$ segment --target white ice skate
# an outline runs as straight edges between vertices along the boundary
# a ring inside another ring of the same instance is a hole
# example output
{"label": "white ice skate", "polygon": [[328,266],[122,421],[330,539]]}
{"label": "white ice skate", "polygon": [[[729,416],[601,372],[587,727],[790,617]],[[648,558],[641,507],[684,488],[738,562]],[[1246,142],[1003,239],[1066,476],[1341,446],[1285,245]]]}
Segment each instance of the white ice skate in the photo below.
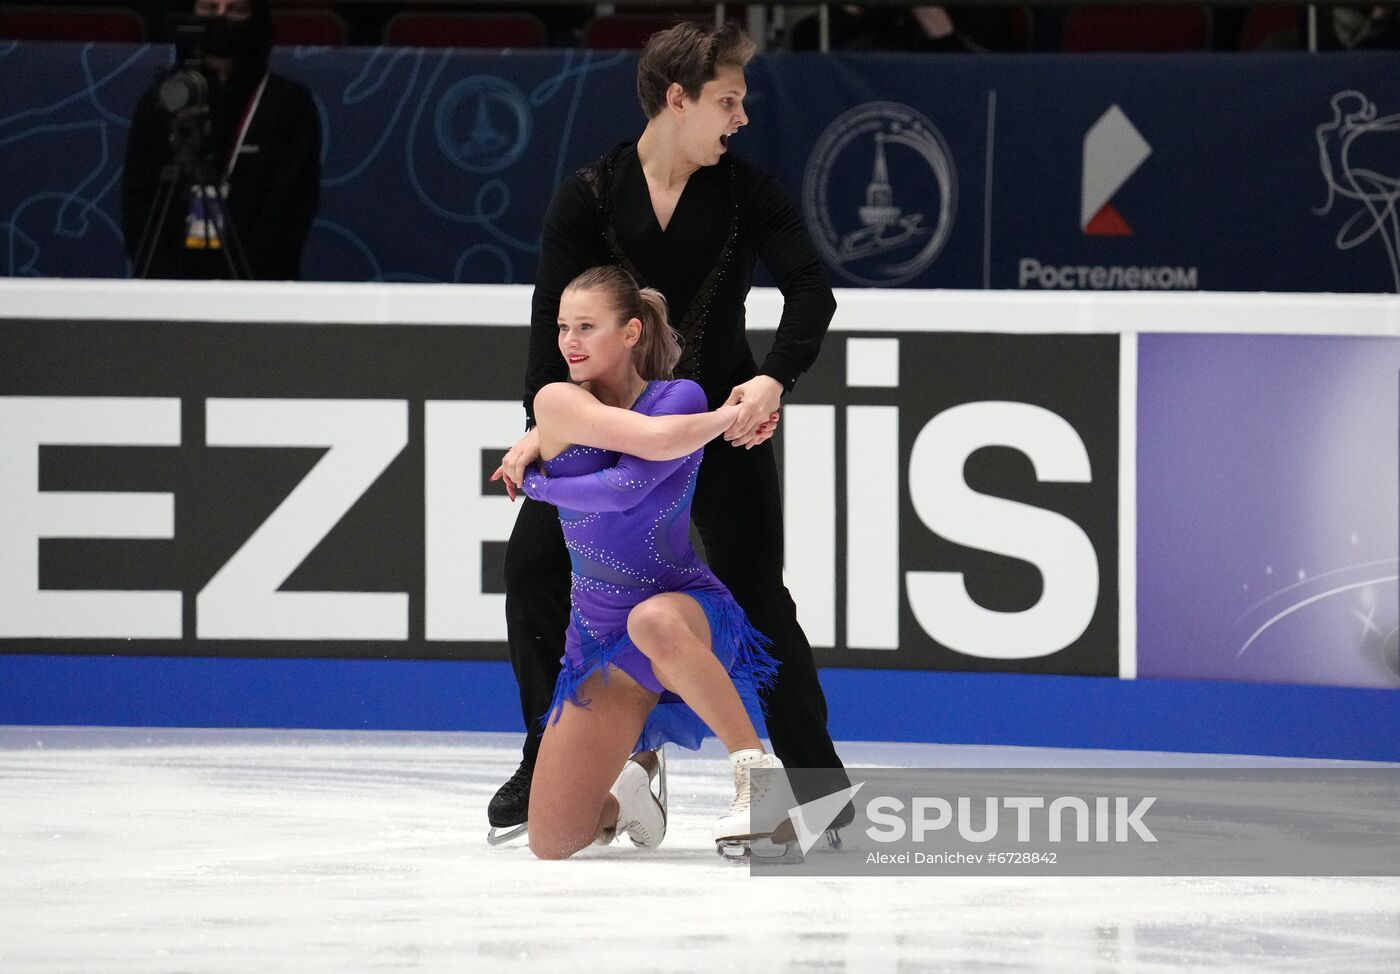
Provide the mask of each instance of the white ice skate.
{"label": "white ice skate", "polygon": [[654,751],[641,751],[631,756],[610,791],[620,804],[617,825],[601,834],[595,844],[608,846],[618,834],[626,834],[637,848],[656,849],[664,839],[667,827],[667,789],[664,750],[659,748]]}
{"label": "white ice skate", "polygon": [[[735,784],[735,797],[728,810],[714,825],[713,835],[718,853],[724,858],[743,862],[754,856],[781,861],[801,861],[802,857],[795,832],[785,812],[796,804],[784,775],[766,774],[753,778],[750,772],[756,770],[781,770],[784,766],[776,756],[754,749],[747,749],[730,754]],[[753,807],[761,803],[771,821],[755,821],[753,815]],[[783,794],[772,795],[773,788],[781,789]]]}

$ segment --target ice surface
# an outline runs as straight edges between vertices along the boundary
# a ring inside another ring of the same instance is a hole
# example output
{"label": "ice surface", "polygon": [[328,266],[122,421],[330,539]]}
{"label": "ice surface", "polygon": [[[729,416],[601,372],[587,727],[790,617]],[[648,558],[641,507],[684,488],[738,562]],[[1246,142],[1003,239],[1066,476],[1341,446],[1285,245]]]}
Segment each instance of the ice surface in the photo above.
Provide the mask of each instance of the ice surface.
{"label": "ice surface", "polygon": [[[519,736],[499,734],[0,728],[0,971],[592,971],[890,972],[1020,970],[1091,972],[1204,970],[1208,971],[1400,971],[1400,879],[921,878],[765,879],[718,860],[708,838],[709,823],[733,795],[727,765],[719,749],[670,753],[671,825],[663,849],[649,855],[624,846],[588,850],[568,862],[536,862],[524,846],[490,849],[485,842],[485,802],[518,763]],[[891,744],[842,744],[841,755],[851,766],[1288,766],[1304,762],[1211,756]]]}

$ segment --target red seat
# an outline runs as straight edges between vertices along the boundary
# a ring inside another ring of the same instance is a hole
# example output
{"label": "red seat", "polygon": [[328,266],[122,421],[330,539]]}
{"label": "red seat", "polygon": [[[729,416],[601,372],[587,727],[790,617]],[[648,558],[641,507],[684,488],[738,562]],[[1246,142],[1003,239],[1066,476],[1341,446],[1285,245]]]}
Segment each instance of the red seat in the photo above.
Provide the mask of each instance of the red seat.
{"label": "red seat", "polygon": [[1061,39],[1062,50],[1076,52],[1159,52],[1205,50],[1209,48],[1211,23],[1207,7],[1126,6],[1109,8],[1097,7],[1074,8],[1066,18]]}
{"label": "red seat", "polygon": [[620,14],[595,17],[583,27],[583,47],[594,49],[641,49],[654,33],[668,29],[683,20],[694,20],[708,22],[707,18],[678,15],[659,15]]}
{"label": "red seat", "polygon": [[0,37],[14,40],[53,41],[143,42],[146,38],[145,26],[140,17],[131,10],[116,8],[71,8],[51,7],[12,7],[0,9]]}
{"label": "red seat", "polygon": [[348,43],[349,29],[345,21],[331,9],[283,9],[272,11],[273,44],[285,46],[342,46]]}
{"label": "red seat", "polygon": [[1012,50],[1027,52],[1034,49],[1034,12],[1028,7],[1019,7],[1008,10],[1008,32],[1010,37]]}
{"label": "red seat", "polygon": [[546,42],[545,26],[537,17],[527,14],[402,13],[393,17],[385,27],[385,44],[392,46],[427,47],[523,48],[542,47]]}
{"label": "red seat", "polygon": [[1303,8],[1276,6],[1252,8],[1246,16],[1242,25],[1239,49],[1243,51],[1256,51],[1270,37],[1293,29],[1298,35],[1294,42],[1300,44]]}

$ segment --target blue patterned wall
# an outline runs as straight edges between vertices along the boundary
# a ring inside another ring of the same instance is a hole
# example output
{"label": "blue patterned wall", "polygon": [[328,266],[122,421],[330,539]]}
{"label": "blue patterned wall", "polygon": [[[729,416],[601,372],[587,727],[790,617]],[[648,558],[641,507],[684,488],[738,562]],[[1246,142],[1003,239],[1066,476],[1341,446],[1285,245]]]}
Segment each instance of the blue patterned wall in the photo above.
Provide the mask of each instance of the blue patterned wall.
{"label": "blue patterned wall", "polygon": [[[777,55],[758,59],[749,69],[751,123],[733,147],[777,175],[801,206],[837,285],[983,288],[1201,288],[1213,290],[1400,291],[1400,220],[1395,203],[1400,55],[1377,53],[1324,55],[1023,56]],[[306,249],[307,279],[529,283],[533,276],[541,217],[560,178],[641,129],[630,53],[571,51],[502,52],[348,48],[278,50],[273,67],[311,87],[325,128],[322,206]],[[130,111],[171,55],[161,46],[0,44],[0,71],[14,83],[0,89],[0,275],[103,277],[128,273],[118,225],[120,171]]]}

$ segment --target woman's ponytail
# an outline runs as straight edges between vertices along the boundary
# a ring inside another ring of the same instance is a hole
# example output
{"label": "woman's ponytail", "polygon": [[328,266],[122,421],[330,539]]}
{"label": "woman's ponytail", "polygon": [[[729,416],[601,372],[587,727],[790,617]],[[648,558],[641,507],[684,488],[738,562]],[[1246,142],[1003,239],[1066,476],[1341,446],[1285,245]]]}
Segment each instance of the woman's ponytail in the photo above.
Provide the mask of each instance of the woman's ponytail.
{"label": "woman's ponytail", "polygon": [[660,292],[652,288],[644,288],[638,292],[643,311],[639,317],[642,323],[641,338],[633,350],[634,363],[641,377],[648,380],[672,378],[672,373],[682,354],[682,347],[679,335],[669,324],[666,300]]}

